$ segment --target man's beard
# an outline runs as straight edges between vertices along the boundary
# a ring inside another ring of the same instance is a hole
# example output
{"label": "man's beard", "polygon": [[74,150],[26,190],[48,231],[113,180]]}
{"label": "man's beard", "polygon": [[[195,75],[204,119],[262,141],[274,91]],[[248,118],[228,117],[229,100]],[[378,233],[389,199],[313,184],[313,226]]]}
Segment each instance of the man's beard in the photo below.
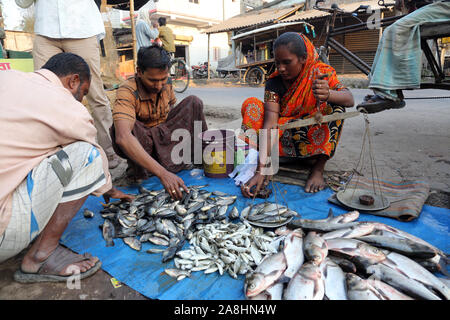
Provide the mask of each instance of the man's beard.
{"label": "man's beard", "polygon": [[73,94],[74,97],[77,101],[82,102],[83,96],[81,92],[81,83],[80,83],[75,94]]}

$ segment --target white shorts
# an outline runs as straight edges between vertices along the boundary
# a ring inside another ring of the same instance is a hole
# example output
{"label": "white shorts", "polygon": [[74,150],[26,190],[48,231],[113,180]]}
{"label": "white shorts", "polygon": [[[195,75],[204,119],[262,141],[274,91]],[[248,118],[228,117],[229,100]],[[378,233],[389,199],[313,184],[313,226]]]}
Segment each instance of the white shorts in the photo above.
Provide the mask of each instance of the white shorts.
{"label": "white shorts", "polygon": [[[96,190],[106,183],[102,162],[99,150],[87,142],[76,142],[65,147],[53,155],[43,160],[38,166],[33,169],[13,193],[12,206],[12,215],[9,223],[4,233],[0,237],[0,262],[16,255],[26,248],[36,236],[40,234],[52,216],[57,206],[62,203],[80,199]],[[53,166],[58,163],[62,163],[61,168],[69,169],[62,172]]]}

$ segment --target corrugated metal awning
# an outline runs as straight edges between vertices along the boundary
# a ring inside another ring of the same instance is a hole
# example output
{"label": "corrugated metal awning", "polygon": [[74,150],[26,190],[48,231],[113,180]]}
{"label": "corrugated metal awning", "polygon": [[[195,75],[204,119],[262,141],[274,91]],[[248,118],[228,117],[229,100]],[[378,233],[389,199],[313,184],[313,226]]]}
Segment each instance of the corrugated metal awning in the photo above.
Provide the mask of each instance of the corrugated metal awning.
{"label": "corrugated metal awning", "polygon": [[260,28],[247,32],[240,34],[239,34],[231,38],[231,40],[235,40],[252,34],[261,32],[269,30],[274,29],[282,28],[288,26],[300,24],[304,24],[307,22],[299,21],[294,21],[296,22],[280,23],[279,23]]}
{"label": "corrugated metal awning", "polygon": [[[306,11],[297,11],[296,13],[276,22],[291,22],[303,20],[306,20],[323,17],[331,15],[330,13],[325,12],[313,9]],[[373,10],[390,10],[385,7],[378,4],[378,0],[370,0],[368,1],[363,1],[346,4],[339,4],[339,8],[346,12],[350,12],[355,10],[361,5],[368,5]],[[385,1],[386,4],[393,4],[395,1]]]}
{"label": "corrugated metal awning", "polygon": [[288,15],[291,15],[304,6],[303,2],[302,4],[297,5],[278,9],[268,8],[235,16],[223,22],[203,31],[208,34],[215,33],[225,32],[237,29],[241,29],[246,27],[255,26],[272,22],[278,19],[282,19]]}

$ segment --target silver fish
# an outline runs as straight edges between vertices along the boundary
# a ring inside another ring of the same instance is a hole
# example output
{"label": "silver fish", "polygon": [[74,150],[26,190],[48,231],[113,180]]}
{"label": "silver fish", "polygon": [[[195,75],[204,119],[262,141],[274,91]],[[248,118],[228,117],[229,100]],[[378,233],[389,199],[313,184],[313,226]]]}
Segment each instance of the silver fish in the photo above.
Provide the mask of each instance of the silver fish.
{"label": "silver fish", "polygon": [[303,264],[299,270],[289,282],[284,292],[283,299],[286,300],[322,300],[324,296],[325,292],[324,282],[322,278],[322,274],[319,267],[311,262],[306,262],[308,263]]}
{"label": "silver fish", "polygon": [[290,279],[295,275],[303,263],[304,262],[303,247],[303,238],[304,234],[301,229],[296,229],[289,233],[286,237],[284,241],[284,245],[283,252],[286,258],[287,262],[287,267],[284,273],[284,276]]}
{"label": "silver fish", "polygon": [[375,226],[373,223],[367,222],[360,222],[359,224],[348,228],[345,228],[332,231],[321,235],[322,238],[326,240],[336,238],[355,238],[364,236],[370,234],[374,230]]}
{"label": "silver fish", "polygon": [[191,276],[191,272],[186,270],[177,269],[173,268],[168,268],[164,270],[164,274],[165,273],[171,277],[174,277],[178,279],[181,276],[185,276],[189,277]]}
{"label": "silver fish", "polygon": [[239,212],[237,208],[236,207],[235,205],[231,210],[229,214],[229,218],[231,219],[235,219],[239,217]]}
{"label": "silver fish", "polygon": [[385,300],[383,296],[366,280],[356,275],[351,273],[347,273],[346,276],[347,289],[347,293],[349,300]]}
{"label": "silver fish", "polygon": [[432,288],[443,295],[448,301],[450,298],[450,288],[448,287],[435,276],[430,272],[417,263],[411,259],[395,252],[392,252],[386,255],[387,259],[381,262],[387,266],[402,273],[408,277],[417,281],[427,286]]}
{"label": "silver fish", "polygon": [[374,288],[387,300],[414,300],[414,299],[404,294],[393,287],[377,279],[372,279],[370,278],[366,281]]}
{"label": "silver fish", "polygon": [[287,268],[287,262],[283,252],[280,252],[275,254],[265,257],[257,267],[254,272],[250,273],[246,278],[246,296],[251,297],[255,296],[263,291],[269,287],[277,281]]}
{"label": "silver fish", "polygon": [[369,265],[377,263],[382,261],[386,259],[386,255],[383,251],[364,242],[353,239],[339,238],[330,239],[325,242],[327,242],[328,250],[338,252],[345,255],[353,258],[354,260],[363,265]]}
{"label": "silver fish", "polygon": [[326,241],[314,231],[310,231],[306,236],[303,243],[304,253],[307,259],[311,261],[316,265],[320,265],[323,260],[324,260],[328,253],[328,246]]}
{"label": "silver fish", "polygon": [[348,300],[347,294],[347,290],[345,274],[339,266],[327,257],[320,266],[323,277],[324,278],[325,292],[326,297],[330,300]]}
{"label": "silver fish", "polygon": [[430,300],[441,300],[440,298],[428,289],[421,283],[412,279],[401,273],[381,263],[377,263],[369,266],[366,268],[366,272],[376,277],[382,281],[387,283],[391,285],[397,289],[402,291],[413,297]]}

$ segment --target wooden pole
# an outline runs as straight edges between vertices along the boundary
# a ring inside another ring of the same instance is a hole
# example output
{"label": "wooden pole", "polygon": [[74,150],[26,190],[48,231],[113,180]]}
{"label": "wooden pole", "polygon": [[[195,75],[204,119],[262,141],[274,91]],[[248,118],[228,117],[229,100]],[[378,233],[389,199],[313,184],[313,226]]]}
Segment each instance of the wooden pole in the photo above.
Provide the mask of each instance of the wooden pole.
{"label": "wooden pole", "polygon": [[130,0],[130,17],[132,33],[132,40],[133,52],[134,70],[136,70],[137,64],[137,59],[136,40],[136,35],[134,19],[134,0]]}
{"label": "wooden pole", "polygon": [[209,81],[210,77],[210,33],[208,33],[208,50],[207,57],[208,61],[207,64],[208,62],[207,69],[207,78]]}
{"label": "wooden pole", "polygon": [[[325,122],[329,122],[339,120],[343,120],[349,118],[355,117],[361,115],[361,112],[357,111],[353,111],[355,112],[336,113],[331,115],[326,115],[321,119],[321,123]],[[303,119],[287,123],[278,127],[284,131],[285,129],[298,128],[312,125],[317,124],[317,120],[313,117],[314,118]]]}

